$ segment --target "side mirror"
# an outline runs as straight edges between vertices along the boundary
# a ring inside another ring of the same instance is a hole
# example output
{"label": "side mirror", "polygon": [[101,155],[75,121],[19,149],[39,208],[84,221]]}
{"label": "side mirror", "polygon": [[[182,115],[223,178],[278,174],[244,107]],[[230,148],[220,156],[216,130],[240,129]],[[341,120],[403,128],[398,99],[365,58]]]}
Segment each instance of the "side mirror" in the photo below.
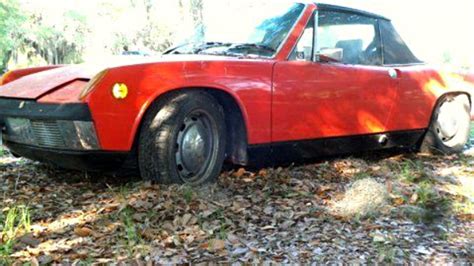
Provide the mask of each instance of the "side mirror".
{"label": "side mirror", "polygon": [[311,61],[312,47],[310,46],[299,46],[298,44],[296,52],[296,56],[298,61]]}
{"label": "side mirror", "polygon": [[[322,48],[317,55],[319,58],[318,62],[319,61],[328,61],[342,62],[343,60],[343,58],[344,52],[342,48]],[[323,58],[323,59],[321,58],[322,56]]]}

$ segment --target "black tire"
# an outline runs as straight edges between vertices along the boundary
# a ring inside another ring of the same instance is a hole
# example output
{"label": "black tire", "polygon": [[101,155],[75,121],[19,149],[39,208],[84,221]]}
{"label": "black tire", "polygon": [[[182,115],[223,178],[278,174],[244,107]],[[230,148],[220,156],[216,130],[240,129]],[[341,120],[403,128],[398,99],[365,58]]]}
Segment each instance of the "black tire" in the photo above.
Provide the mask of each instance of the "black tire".
{"label": "black tire", "polygon": [[143,179],[166,184],[176,183],[181,184],[185,183],[195,186],[215,180],[220,174],[225,156],[226,138],[226,128],[223,108],[214,98],[205,92],[189,91],[174,93],[152,105],[146,115],[140,131],[138,157],[140,172]]}
{"label": "black tire", "polygon": [[450,154],[461,153],[464,149],[469,139],[470,129],[470,103],[468,97],[465,95],[459,95],[455,96],[448,96],[441,100],[434,112],[430,127],[427,132],[422,142],[420,149],[421,153],[436,154]]}

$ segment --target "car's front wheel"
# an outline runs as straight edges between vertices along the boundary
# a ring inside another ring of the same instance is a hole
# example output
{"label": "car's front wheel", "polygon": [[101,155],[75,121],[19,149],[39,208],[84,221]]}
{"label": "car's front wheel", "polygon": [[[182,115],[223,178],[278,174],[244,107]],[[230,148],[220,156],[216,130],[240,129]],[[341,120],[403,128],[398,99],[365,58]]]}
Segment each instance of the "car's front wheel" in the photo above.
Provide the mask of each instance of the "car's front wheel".
{"label": "car's front wheel", "polygon": [[423,140],[421,147],[421,152],[426,153],[450,154],[462,152],[469,139],[470,125],[470,103],[468,97],[465,95],[458,95],[456,96],[447,96],[440,102],[434,112],[432,121],[430,127]]}
{"label": "car's front wheel", "polygon": [[184,183],[192,185],[199,185],[216,179],[221,171],[225,155],[226,129],[223,109],[215,99],[207,93],[198,91],[185,91],[153,104],[146,116],[140,132],[138,156],[140,171],[143,178],[147,180],[157,181],[161,183]]}

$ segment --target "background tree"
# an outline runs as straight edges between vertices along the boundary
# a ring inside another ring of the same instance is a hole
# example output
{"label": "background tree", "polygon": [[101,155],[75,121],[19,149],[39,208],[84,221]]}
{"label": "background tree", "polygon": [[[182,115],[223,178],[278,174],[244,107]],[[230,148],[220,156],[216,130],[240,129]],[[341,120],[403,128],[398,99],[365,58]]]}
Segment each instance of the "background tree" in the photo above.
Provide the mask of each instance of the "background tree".
{"label": "background tree", "polygon": [[74,10],[67,10],[62,13],[59,21],[51,24],[44,20],[44,16],[39,13],[32,13],[29,22],[29,26],[31,33],[28,37],[24,39],[23,46],[32,47],[35,52],[30,55],[38,54],[45,60],[47,64],[61,64],[76,63],[82,61],[82,54],[85,48],[85,43],[86,35],[89,31],[86,21],[86,17]]}
{"label": "background tree", "polygon": [[14,54],[16,49],[22,41],[23,36],[24,34],[23,29],[23,25],[27,18],[22,14],[18,1],[14,0],[0,0],[0,72],[3,72],[7,67],[8,63]]}
{"label": "background tree", "polygon": [[[238,15],[242,8],[250,7],[252,11],[264,13],[266,9],[254,9],[260,1],[244,0],[179,0],[175,1],[165,0],[96,0],[92,1],[76,0],[0,0],[0,73],[6,68],[16,68],[52,64],[64,64],[103,59],[113,55],[122,54],[124,45],[133,50],[140,50],[152,54],[157,54],[173,44],[195,41],[202,41],[207,30],[205,25],[214,19],[212,15],[221,10]],[[425,60],[455,67],[473,68],[474,56],[472,46],[474,39],[465,34],[470,29],[465,25],[472,25],[473,18],[469,13],[474,2],[466,0],[454,0],[458,4],[438,7],[426,14],[425,22],[420,24],[417,9],[413,7],[412,12],[402,12],[396,2],[386,1],[382,4],[378,4],[381,0],[333,0],[337,3],[380,13],[391,17],[401,33],[413,47],[415,53]],[[443,14],[459,14],[447,20],[439,21]],[[429,0],[421,0],[416,6],[424,6]],[[419,32],[424,32],[424,37],[419,39]],[[430,28],[437,29],[431,32],[425,30]],[[443,32],[443,38],[439,38],[439,32]]]}
{"label": "background tree", "polygon": [[204,18],[203,16],[204,2],[203,0],[190,0],[190,8],[191,8],[190,12],[192,15],[194,26],[194,27],[197,31],[196,34],[200,38],[204,38],[205,33]]}

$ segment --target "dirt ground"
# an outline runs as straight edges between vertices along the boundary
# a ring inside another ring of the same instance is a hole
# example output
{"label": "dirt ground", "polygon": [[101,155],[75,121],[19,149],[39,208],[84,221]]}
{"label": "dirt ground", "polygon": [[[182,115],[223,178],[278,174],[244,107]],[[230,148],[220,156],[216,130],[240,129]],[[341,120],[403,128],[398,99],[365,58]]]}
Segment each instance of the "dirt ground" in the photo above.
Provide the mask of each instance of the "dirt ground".
{"label": "dirt ground", "polygon": [[161,263],[235,262],[248,263],[277,262],[289,263],[370,262],[398,263],[407,262],[442,263],[474,263],[474,157],[468,155],[433,157],[411,154],[381,154],[335,159],[303,165],[259,170],[254,172],[238,169],[223,173],[216,184],[196,189],[185,186],[162,186],[144,182],[134,177],[117,177],[58,170],[24,159],[17,159],[4,152],[0,159],[0,263],[28,262],[32,264],[86,264],[120,262],[141,264],[146,262]]}

